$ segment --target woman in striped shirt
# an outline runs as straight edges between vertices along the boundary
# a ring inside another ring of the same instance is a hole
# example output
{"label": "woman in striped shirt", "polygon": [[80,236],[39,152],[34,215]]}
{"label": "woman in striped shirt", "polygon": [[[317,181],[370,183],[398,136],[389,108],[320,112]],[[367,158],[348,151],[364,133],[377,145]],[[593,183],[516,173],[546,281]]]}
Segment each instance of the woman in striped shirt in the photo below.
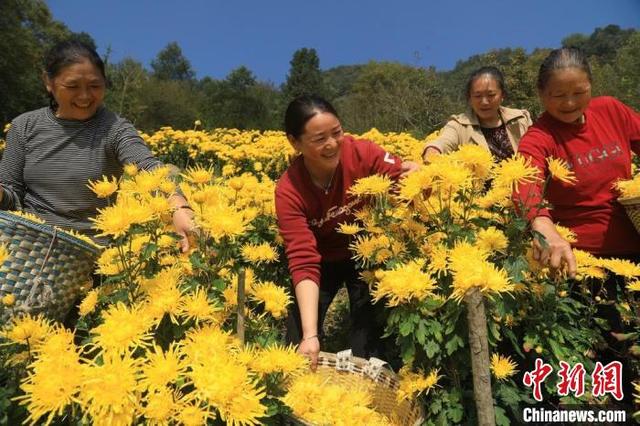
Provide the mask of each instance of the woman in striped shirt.
{"label": "woman in striped shirt", "polygon": [[[87,186],[88,180],[99,180],[103,175],[121,177],[124,164],[134,164],[140,169],[149,170],[162,165],[152,154],[131,123],[103,107],[106,82],[104,63],[94,50],[81,42],[67,41],[54,46],[46,57],[44,77],[45,85],[50,98],[50,106],[25,113],[14,119],[7,135],[5,152],[0,163],[0,209],[7,210],[21,209],[39,216],[49,224],[85,233],[91,236],[95,234],[90,219],[96,215],[97,209],[107,207],[108,200],[97,197]],[[170,200],[175,210],[173,220],[177,233],[183,236],[181,247],[183,251],[189,249],[186,234],[192,225],[192,217],[185,200],[180,194],[174,194]]]}

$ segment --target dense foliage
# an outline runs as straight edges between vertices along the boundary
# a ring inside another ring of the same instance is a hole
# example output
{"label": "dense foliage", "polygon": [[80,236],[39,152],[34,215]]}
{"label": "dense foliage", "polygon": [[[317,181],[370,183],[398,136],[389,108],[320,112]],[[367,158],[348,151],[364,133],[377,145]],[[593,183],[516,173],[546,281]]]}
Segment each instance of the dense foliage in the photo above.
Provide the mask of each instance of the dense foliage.
{"label": "dense foliage", "polygon": [[[337,105],[347,129],[362,133],[375,126],[382,131],[410,132],[419,138],[441,127],[450,114],[462,111],[466,107],[462,89],[471,70],[483,65],[497,65],[504,71],[510,91],[508,105],[529,109],[534,117],[540,110],[535,87],[537,68],[548,51],[545,46],[528,53],[522,48],[502,48],[461,59],[452,71],[438,71],[428,66],[381,62],[341,66],[322,71],[321,60],[314,48],[302,48],[293,53],[285,82],[279,87],[270,82],[258,81],[252,71],[240,64],[223,79],[197,76],[178,44],[173,41],[159,52],[148,70],[134,57],[111,63],[108,50],[105,55],[111,87],[107,97],[107,106],[132,121],[141,130],[154,131],[161,127],[187,128],[198,118],[205,128],[280,129],[284,106],[291,97],[300,93],[321,93]],[[0,3],[0,80],[0,121],[7,122],[19,114],[46,104],[41,78],[41,56],[52,42],[75,36],[94,44],[90,35],[73,33],[53,18],[42,0],[7,0]],[[640,76],[637,72],[640,66],[640,35],[638,31],[611,25],[596,29],[591,35],[568,34],[561,44],[583,48],[589,56],[594,70],[594,93],[615,96],[636,109],[640,109]]]}

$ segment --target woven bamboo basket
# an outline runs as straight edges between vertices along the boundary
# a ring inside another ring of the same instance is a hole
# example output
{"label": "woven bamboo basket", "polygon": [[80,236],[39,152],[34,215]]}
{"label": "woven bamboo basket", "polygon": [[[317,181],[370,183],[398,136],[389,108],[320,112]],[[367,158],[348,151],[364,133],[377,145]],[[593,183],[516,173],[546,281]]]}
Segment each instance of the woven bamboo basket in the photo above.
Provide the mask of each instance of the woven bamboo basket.
{"label": "woven bamboo basket", "polygon": [[[387,363],[376,358],[365,359],[353,356],[350,349],[336,354],[320,351],[316,373],[322,375],[328,383],[344,385],[348,387],[355,377],[362,377],[374,383],[371,393],[373,401],[373,408],[378,412],[407,426],[420,426],[425,421],[424,410],[417,400],[405,400],[398,402],[396,392],[399,386],[399,378],[391,369],[386,367]],[[290,424],[312,426],[313,424],[294,416],[290,418]]]}
{"label": "woven bamboo basket", "polygon": [[83,286],[90,279],[96,258],[99,254],[99,248],[54,227],[37,223],[20,216],[0,210],[0,244],[8,247],[9,255],[0,266],[0,298],[11,293],[16,297],[13,309],[6,309],[1,319],[6,321],[10,314],[24,312],[34,314],[41,313],[54,320],[62,320],[70,310],[76,300],[81,294]]}
{"label": "woven bamboo basket", "polygon": [[629,217],[638,233],[640,233],[640,197],[635,197],[631,198],[619,198],[618,202],[623,205],[626,211],[628,217]]}

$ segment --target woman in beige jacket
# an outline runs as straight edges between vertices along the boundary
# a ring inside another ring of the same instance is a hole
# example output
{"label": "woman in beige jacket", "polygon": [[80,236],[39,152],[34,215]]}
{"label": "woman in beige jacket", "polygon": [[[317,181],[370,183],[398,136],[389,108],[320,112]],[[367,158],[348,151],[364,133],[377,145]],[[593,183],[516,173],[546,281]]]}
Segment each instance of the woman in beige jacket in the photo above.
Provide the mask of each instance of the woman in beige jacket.
{"label": "woman in beige jacket", "polygon": [[507,94],[502,73],[496,67],[482,67],[471,74],[466,85],[465,92],[469,107],[468,112],[451,116],[438,138],[429,142],[424,151],[423,156],[426,162],[428,156],[437,153],[446,153],[458,149],[460,145],[470,143],[482,146],[491,151],[497,161],[510,157],[517,149],[518,142],[532,123],[529,112],[521,109],[505,108],[501,104]]}

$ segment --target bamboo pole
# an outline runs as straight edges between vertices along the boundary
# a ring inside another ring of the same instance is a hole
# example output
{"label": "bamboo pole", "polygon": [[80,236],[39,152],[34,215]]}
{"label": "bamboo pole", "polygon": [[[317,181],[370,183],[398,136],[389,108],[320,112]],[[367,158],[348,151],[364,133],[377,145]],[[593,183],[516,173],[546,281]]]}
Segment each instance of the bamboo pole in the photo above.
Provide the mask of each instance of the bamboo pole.
{"label": "bamboo pole", "polygon": [[474,390],[474,398],[476,406],[479,426],[495,426],[495,415],[491,384],[490,361],[489,357],[487,324],[483,296],[477,287],[469,290],[465,296],[465,300],[467,307],[467,315],[469,334],[469,342],[472,365],[472,370]]}
{"label": "bamboo pole", "polygon": [[244,268],[241,268],[238,275],[237,303],[237,335],[239,340],[242,345],[244,345],[245,339],[245,286],[246,272]]}

